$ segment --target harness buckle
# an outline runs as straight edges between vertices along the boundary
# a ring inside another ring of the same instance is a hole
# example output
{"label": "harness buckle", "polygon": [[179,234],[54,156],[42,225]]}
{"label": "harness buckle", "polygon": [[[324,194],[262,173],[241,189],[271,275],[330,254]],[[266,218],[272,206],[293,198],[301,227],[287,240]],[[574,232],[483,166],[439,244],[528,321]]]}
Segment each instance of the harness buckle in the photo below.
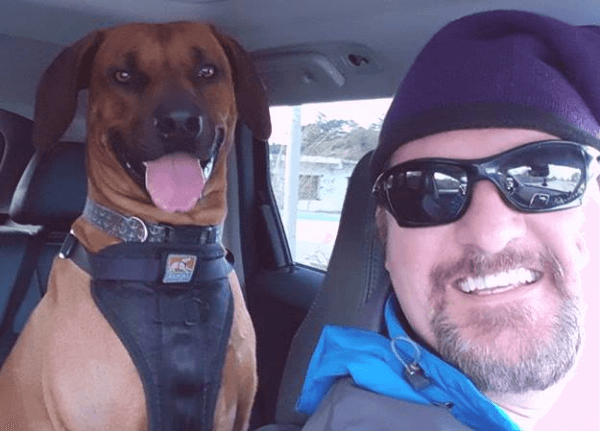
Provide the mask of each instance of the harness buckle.
{"label": "harness buckle", "polygon": [[59,251],[58,256],[61,259],[66,259],[70,257],[78,241],[74,234],[74,230],[71,230],[65,239]]}

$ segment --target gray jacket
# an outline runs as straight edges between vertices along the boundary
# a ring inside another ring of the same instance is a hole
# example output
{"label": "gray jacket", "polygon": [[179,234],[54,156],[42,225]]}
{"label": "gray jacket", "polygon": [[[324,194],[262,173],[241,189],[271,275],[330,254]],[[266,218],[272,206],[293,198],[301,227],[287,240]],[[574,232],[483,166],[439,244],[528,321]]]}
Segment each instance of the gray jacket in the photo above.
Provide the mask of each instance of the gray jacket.
{"label": "gray jacket", "polygon": [[330,390],[319,406],[317,410],[309,419],[301,431],[472,431],[453,417],[448,408],[444,406],[437,407],[415,404],[391,398],[361,389],[355,386],[349,377],[338,381]]}

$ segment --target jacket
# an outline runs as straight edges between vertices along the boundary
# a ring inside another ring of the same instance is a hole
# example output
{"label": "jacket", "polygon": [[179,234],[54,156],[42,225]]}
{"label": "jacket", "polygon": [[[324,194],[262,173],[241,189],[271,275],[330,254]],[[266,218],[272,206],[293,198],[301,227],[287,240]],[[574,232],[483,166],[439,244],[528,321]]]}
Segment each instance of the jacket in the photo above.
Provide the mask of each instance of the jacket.
{"label": "jacket", "polygon": [[374,332],[348,327],[328,326],[324,328],[308,368],[306,379],[297,406],[299,411],[312,415],[302,430],[307,431],[392,430],[447,431],[451,430],[502,431],[520,431],[519,427],[496,405],[477,389],[463,373],[408,337],[397,317],[400,310],[396,298],[391,296],[385,305],[385,322],[390,338]]}

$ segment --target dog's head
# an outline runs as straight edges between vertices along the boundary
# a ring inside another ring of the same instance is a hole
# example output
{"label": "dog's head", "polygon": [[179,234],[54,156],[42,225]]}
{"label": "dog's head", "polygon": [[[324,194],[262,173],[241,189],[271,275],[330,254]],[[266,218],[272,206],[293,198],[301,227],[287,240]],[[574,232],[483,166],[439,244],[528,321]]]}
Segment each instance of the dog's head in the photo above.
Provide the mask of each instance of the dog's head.
{"label": "dog's head", "polygon": [[218,32],[210,26],[191,22],[164,24],[131,24],[95,31],[63,50],[44,73],[37,89],[33,140],[38,149],[45,150],[58,141],[73,119],[79,90],[89,88],[88,131],[88,172],[92,198],[128,211],[128,199],[137,205],[148,203],[166,213],[191,213],[201,207],[224,206],[226,156],[234,139],[234,130],[238,116],[250,129],[256,138],[265,140],[270,136],[271,127],[266,94],[247,53],[233,39]]}

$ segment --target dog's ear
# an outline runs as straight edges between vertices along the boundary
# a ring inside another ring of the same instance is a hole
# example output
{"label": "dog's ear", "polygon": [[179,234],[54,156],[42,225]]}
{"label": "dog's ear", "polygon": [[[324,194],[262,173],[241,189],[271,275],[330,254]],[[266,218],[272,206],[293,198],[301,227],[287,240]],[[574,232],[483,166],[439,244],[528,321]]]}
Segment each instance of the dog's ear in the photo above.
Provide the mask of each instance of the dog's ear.
{"label": "dog's ear", "polygon": [[251,130],[254,137],[261,140],[267,140],[271,134],[271,125],[268,100],[264,84],[258,75],[250,57],[246,51],[234,40],[230,37],[219,32],[213,27],[211,27],[213,33],[223,48],[227,56],[233,72],[233,78],[235,89],[237,110],[240,118],[244,123]]}
{"label": "dog's ear", "polygon": [[64,133],[74,117],[77,105],[77,95],[79,91],[89,86],[91,69],[94,57],[101,43],[103,36],[102,31],[94,31],[63,50],[43,73],[37,88],[35,102],[33,134],[32,139],[35,146],[40,150],[46,150],[56,143]]}

